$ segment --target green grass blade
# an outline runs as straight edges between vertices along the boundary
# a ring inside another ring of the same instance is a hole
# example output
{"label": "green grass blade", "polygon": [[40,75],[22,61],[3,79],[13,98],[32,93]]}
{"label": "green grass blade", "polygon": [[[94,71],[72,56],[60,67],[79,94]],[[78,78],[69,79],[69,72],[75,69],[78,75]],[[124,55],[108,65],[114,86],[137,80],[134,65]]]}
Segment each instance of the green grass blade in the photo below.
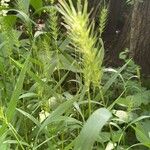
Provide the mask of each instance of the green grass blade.
{"label": "green grass blade", "polygon": [[[18,141],[16,140],[9,140],[2,142],[5,144],[13,145],[17,145],[18,143]],[[31,147],[28,143],[20,141],[20,144],[25,145],[23,146]]]}
{"label": "green grass blade", "polygon": [[136,136],[139,142],[143,143],[143,145],[148,146],[146,147],[150,148],[150,137],[148,137],[149,131],[146,135],[144,132],[144,130],[143,132],[144,128],[143,130],[141,129],[140,129],[137,127],[132,126],[132,127],[135,131],[136,132]]}
{"label": "green grass blade", "polygon": [[30,19],[28,15],[21,11],[14,9],[9,9],[9,11],[17,12],[19,14],[15,15],[23,21],[25,21],[25,22],[30,24],[31,23],[35,25],[37,24],[32,20]]}
{"label": "green grass blade", "polygon": [[106,92],[110,87],[116,80],[117,78],[123,70],[124,70],[131,60],[130,60],[118,70],[118,72],[113,75],[107,82],[104,86],[103,89],[103,94],[107,93]]}
{"label": "green grass blade", "polygon": [[40,122],[31,115],[24,111],[20,109],[16,109],[17,111],[29,119],[39,127],[40,127]]}
{"label": "green grass blade", "polygon": [[48,118],[44,121],[40,128],[38,133],[39,133],[49,124],[58,117],[64,113],[72,106],[73,106],[73,103],[78,99],[75,98],[71,100],[68,100],[59,106],[58,107]]}
{"label": "green grass blade", "polygon": [[[11,122],[12,119],[14,115],[15,109],[17,105],[17,100],[18,100],[22,89],[25,76],[26,73],[29,68],[29,61],[30,55],[29,55],[26,60],[20,73],[18,79],[14,90],[9,103],[8,106],[7,110],[6,111],[6,116],[8,124],[10,122]],[[7,127],[7,125],[5,121],[0,129],[0,136],[4,133]]]}
{"label": "green grass blade", "polygon": [[0,144],[1,142],[0,146],[0,150],[8,150],[10,146],[9,144],[4,143],[5,141],[5,139],[7,135],[7,131],[1,136],[0,137]]}
{"label": "green grass blade", "polygon": [[[28,75],[42,87],[45,88],[49,89],[49,93],[54,96],[57,97],[57,95],[55,91],[53,90],[55,89],[53,89],[47,85],[48,84],[41,79],[34,73],[28,69],[27,71]],[[14,65],[20,69],[24,68],[23,67],[22,64],[18,63],[20,62],[14,61],[14,63],[13,61]]]}
{"label": "green grass blade", "polygon": [[85,125],[83,127],[79,135],[76,140],[74,150],[92,150],[93,145],[97,138],[102,128],[107,122],[110,118],[111,117],[111,113],[106,109],[105,108],[101,108],[97,110],[90,116],[90,117],[87,121]]}
{"label": "green grass blade", "polygon": [[30,4],[32,5],[35,10],[37,10],[43,7],[43,1],[42,0],[38,0],[34,1],[35,0],[30,0]]}

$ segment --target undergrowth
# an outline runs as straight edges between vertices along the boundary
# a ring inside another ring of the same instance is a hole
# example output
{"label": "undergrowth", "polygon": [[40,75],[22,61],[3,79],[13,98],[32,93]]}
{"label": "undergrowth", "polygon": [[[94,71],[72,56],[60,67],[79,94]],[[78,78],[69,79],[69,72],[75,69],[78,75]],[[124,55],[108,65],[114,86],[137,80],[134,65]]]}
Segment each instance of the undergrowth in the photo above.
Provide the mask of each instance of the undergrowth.
{"label": "undergrowth", "polygon": [[127,51],[121,53],[120,58],[124,60],[124,65],[119,68],[107,68],[103,65],[103,61],[105,52],[104,43],[102,37],[107,21],[107,6],[102,6],[99,18],[99,26],[97,30],[95,29],[94,20],[89,21],[88,4],[86,0],[83,3],[79,0],[75,4],[70,0],[67,1],[59,0],[58,4],[55,0],[46,1],[38,0],[37,1],[31,0],[23,1],[25,0],[7,1],[1,0],[0,15],[0,89],[0,150],[20,149],[27,150],[68,150],[72,149],[77,150],[110,150],[114,149],[121,150],[145,150],[150,148],[150,140],[149,131],[150,118],[149,109],[150,91],[142,86],[139,67],[135,65],[132,59],[127,59],[126,56]]}

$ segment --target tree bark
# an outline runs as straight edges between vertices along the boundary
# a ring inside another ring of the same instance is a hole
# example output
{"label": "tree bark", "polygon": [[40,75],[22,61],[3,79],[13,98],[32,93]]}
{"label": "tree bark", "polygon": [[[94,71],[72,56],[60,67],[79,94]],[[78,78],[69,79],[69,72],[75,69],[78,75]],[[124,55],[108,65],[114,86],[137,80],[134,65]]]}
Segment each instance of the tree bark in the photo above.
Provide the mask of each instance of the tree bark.
{"label": "tree bark", "polygon": [[107,32],[113,34],[115,34],[118,26],[118,22],[121,17],[122,10],[124,1],[120,0],[110,0],[109,3],[109,11],[108,20],[108,24],[106,28]]}
{"label": "tree bark", "polygon": [[131,28],[130,45],[131,57],[133,57],[136,63],[141,66],[142,73],[146,75],[150,75],[150,0],[143,0],[145,1],[141,2],[136,1],[134,5],[133,14],[132,12]]}
{"label": "tree bark", "polygon": [[124,24],[122,30],[120,30],[120,33],[118,35],[117,41],[114,45],[113,52],[113,58],[114,66],[123,65],[121,64],[125,62],[122,62],[119,58],[119,54],[126,49],[129,49],[130,47],[130,37],[131,23],[132,11],[130,11],[134,8],[127,6],[130,7],[126,10],[124,10]]}
{"label": "tree bark", "polygon": [[125,1],[121,0],[110,0],[109,3],[109,11],[107,24],[106,29],[104,34],[104,38],[106,51],[106,61],[105,59],[106,65],[111,66],[119,66],[121,63],[119,59],[119,53],[124,49],[120,49],[120,47],[123,48],[122,45],[119,44],[121,43],[119,42],[124,43],[126,39],[127,33],[125,30],[128,30],[125,25],[129,23],[129,20],[125,19],[128,17],[125,17],[126,11],[126,5]]}

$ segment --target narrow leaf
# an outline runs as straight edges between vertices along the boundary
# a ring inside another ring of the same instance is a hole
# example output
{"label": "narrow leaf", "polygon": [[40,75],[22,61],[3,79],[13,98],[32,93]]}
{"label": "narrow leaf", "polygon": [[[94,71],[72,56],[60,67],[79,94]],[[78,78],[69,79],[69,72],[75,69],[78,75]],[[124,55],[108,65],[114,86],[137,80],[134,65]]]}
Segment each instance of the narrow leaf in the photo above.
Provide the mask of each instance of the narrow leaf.
{"label": "narrow leaf", "polygon": [[76,140],[74,150],[84,150],[82,149],[88,150],[92,150],[93,145],[97,138],[98,138],[98,134],[99,135],[102,128],[107,122],[110,118],[111,117],[111,113],[106,109],[105,108],[101,108],[97,110],[90,116],[90,117],[87,121],[85,125],[83,127],[79,135]]}
{"label": "narrow leaf", "polygon": [[[23,85],[24,80],[26,72],[29,68],[29,61],[30,55],[29,55],[26,60],[22,69],[19,76],[14,90],[9,103],[8,106],[7,110],[6,111],[6,116],[7,122],[11,122],[12,119],[14,115],[16,106],[17,106],[17,102],[19,98],[19,96],[21,92]],[[7,127],[7,125],[5,121],[0,129],[0,136],[4,133]]]}

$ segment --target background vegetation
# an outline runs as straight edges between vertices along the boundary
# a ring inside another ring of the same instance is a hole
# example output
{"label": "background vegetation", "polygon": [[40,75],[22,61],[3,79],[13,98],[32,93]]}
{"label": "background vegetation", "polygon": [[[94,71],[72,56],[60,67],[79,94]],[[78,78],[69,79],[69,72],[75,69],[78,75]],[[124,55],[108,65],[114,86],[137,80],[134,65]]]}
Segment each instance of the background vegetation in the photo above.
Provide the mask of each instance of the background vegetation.
{"label": "background vegetation", "polygon": [[87,0],[61,0],[57,1],[53,0],[0,0],[0,7],[0,144],[0,150],[72,150],[146,150],[150,149],[150,92],[149,88],[150,62],[149,56],[150,44],[150,0],[137,1],[127,0]]}

